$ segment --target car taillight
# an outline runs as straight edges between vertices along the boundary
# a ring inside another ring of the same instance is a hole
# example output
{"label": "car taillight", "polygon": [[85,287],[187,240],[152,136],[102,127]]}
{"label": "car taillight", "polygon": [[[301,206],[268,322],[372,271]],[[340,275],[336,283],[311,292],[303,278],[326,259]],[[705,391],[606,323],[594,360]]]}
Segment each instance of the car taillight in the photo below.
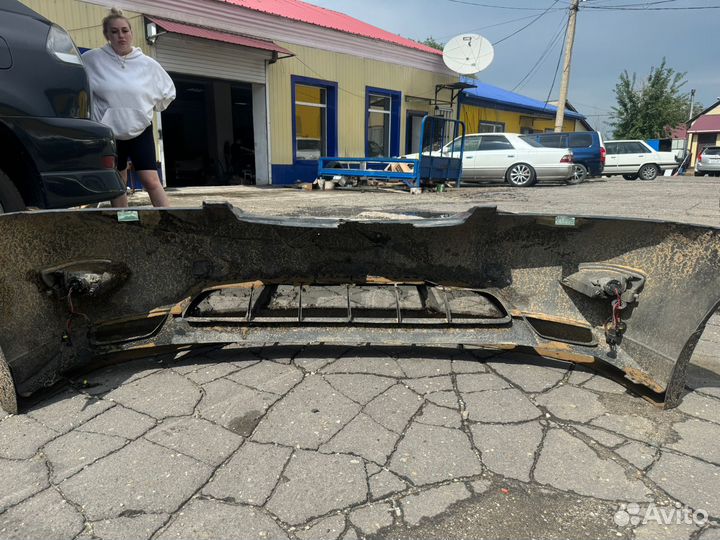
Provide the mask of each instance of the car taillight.
{"label": "car taillight", "polygon": [[563,163],[572,163],[573,161],[573,155],[571,154],[566,154],[561,158],[560,162]]}
{"label": "car taillight", "polygon": [[605,147],[601,147],[601,152],[600,156],[601,164],[604,165],[605,165],[606,159],[606,151]]}
{"label": "car taillight", "polygon": [[112,155],[105,155],[107,156],[102,156],[101,161],[102,166],[107,169],[115,169],[116,167],[116,156]]}
{"label": "car taillight", "polygon": [[701,152],[698,156],[697,161],[702,161],[703,157],[703,153],[701,150]]}

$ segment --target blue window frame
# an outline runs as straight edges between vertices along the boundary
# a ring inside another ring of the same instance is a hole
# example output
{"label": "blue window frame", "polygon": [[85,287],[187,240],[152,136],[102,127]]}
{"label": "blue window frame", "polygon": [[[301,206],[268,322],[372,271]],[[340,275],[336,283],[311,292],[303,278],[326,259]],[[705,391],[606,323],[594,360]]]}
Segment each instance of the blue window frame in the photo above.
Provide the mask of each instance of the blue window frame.
{"label": "blue window frame", "polygon": [[292,129],[293,163],[299,165],[305,165],[316,168],[318,158],[322,156],[332,156],[337,155],[337,83],[328,81],[298,76],[291,76],[292,100]]}
{"label": "blue window frame", "polygon": [[367,86],[366,91],[366,119],[365,144],[367,157],[385,157],[398,156],[400,152],[400,122],[401,92]]}

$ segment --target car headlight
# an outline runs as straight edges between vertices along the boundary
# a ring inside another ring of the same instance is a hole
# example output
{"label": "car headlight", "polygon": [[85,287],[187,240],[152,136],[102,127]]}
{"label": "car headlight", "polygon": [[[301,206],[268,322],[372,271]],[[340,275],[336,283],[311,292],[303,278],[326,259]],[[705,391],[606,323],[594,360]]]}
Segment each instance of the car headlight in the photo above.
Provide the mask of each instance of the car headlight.
{"label": "car headlight", "polygon": [[53,24],[50,29],[46,43],[46,47],[48,52],[59,60],[66,63],[73,64],[82,65],[80,54],[70,36],[65,30],[58,26]]}

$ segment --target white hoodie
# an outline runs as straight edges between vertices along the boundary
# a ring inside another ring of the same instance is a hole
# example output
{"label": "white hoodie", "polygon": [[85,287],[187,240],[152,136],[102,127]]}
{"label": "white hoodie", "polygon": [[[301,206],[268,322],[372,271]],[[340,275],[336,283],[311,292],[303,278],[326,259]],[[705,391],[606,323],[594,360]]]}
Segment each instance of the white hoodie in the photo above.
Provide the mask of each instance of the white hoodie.
{"label": "white hoodie", "polygon": [[176,92],[172,80],[158,62],[142,53],[141,49],[136,47],[126,56],[118,56],[109,44],[100,48],[88,51],[81,56],[88,76],[92,95],[92,119],[111,127],[116,138],[120,140],[129,140],[139,135],[152,123],[153,111],[164,111],[175,98]]}

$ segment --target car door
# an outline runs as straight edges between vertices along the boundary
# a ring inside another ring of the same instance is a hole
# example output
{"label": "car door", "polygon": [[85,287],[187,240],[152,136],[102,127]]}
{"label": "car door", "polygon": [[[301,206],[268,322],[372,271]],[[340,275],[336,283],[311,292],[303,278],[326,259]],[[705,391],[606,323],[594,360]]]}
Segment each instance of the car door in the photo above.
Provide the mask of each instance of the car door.
{"label": "car door", "polygon": [[623,143],[617,142],[608,142],[605,144],[606,150],[606,160],[603,174],[611,175],[619,174],[619,159],[621,152]]}
{"label": "car door", "polygon": [[642,165],[647,162],[651,156],[651,152],[640,143],[636,141],[627,141],[619,143],[621,150],[618,155],[617,166],[617,174],[636,174]]}
{"label": "car door", "polygon": [[516,157],[517,152],[514,147],[505,135],[489,134],[483,134],[481,138],[474,162],[474,166],[477,172],[477,178],[496,180],[503,180],[506,169],[517,160]]}
{"label": "car door", "polygon": [[[480,142],[480,135],[470,135],[465,137],[462,165],[462,178],[477,178],[477,172],[475,169],[475,162],[476,156]],[[456,139],[453,143],[448,144],[445,148],[448,156],[459,157],[460,142]]]}

